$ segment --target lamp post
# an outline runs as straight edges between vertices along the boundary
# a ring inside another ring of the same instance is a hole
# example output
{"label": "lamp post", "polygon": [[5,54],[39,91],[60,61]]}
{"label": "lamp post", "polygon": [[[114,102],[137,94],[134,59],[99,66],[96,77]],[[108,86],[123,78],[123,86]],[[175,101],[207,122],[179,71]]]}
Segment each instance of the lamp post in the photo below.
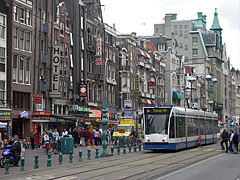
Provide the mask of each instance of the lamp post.
{"label": "lamp post", "polygon": [[213,76],[213,72],[210,72],[209,75],[208,75],[205,77],[207,81],[210,81],[209,92],[210,90],[210,102],[209,100],[210,107],[210,111],[213,112],[213,103],[214,105],[213,96],[213,83],[216,83],[217,81],[217,79],[212,77]]}
{"label": "lamp post", "polygon": [[193,93],[192,92],[193,88],[192,85],[195,80],[196,82],[196,78],[195,77],[191,77],[189,80],[189,81],[191,84],[191,102],[193,105],[193,99],[192,96],[193,98]]}

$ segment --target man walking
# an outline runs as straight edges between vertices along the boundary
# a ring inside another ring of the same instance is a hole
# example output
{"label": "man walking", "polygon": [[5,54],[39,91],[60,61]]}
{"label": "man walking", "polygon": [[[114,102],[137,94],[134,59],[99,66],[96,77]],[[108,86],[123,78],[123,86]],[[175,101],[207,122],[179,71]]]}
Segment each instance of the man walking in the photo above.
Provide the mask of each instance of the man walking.
{"label": "man walking", "polygon": [[227,134],[226,130],[225,128],[221,136],[222,139],[221,144],[222,150],[224,150],[225,149],[223,145],[223,143],[225,143],[226,151],[224,152],[228,153],[228,139],[229,141],[228,132]]}

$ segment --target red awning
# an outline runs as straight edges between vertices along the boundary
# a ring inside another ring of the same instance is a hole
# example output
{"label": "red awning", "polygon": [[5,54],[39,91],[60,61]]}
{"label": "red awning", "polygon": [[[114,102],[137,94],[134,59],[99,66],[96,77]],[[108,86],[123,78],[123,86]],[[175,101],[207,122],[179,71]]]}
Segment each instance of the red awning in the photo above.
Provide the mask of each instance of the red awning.
{"label": "red awning", "polygon": [[139,100],[142,104],[146,104],[146,103],[145,99],[141,99]]}
{"label": "red awning", "polygon": [[144,51],[144,56],[149,59],[151,58],[149,54],[145,52]]}
{"label": "red awning", "polygon": [[146,101],[147,103],[145,104],[151,105],[152,104],[150,100],[147,99]]}
{"label": "red awning", "polygon": [[150,72],[156,72],[156,69],[152,67],[150,67]]}
{"label": "red awning", "polygon": [[142,50],[138,49],[138,55],[145,56],[144,52]]}

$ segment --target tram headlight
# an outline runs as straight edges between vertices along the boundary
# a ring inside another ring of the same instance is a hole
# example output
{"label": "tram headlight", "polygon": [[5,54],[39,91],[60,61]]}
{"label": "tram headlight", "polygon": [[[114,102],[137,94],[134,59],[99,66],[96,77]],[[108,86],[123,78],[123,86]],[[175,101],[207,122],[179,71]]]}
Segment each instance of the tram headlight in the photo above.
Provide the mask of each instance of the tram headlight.
{"label": "tram headlight", "polygon": [[149,142],[150,142],[150,141],[149,137],[146,137],[146,141]]}
{"label": "tram headlight", "polygon": [[162,141],[165,142],[167,141],[167,137],[163,137]]}

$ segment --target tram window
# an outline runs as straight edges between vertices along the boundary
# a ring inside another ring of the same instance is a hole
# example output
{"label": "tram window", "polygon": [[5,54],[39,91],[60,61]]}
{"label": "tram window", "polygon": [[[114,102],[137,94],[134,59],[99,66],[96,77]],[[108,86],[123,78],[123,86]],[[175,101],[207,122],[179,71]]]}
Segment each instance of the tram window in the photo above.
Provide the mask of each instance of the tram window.
{"label": "tram window", "polygon": [[187,125],[188,129],[188,136],[197,136],[198,134],[197,123],[197,119],[191,118],[189,118],[188,121],[188,127]]}
{"label": "tram window", "polygon": [[218,132],[218,121],[214,120],[214,128],[213,126],[214,132],[212,133],[217,134]]}
{"label": "tram window", "polygon": [[208,135],[212,134],[211,129],[212,129],[211,122],[212,124],[211,120],[207,120],[205,121],[206,131],[207,136]]}
{"label": "tram window", "polygon": [[173,113],[170,119],[170,125],[169,138],[175,138],[175,134],[174,121],[174,115]]}
{"label": "tram window", "polygon": [[203,135],[205,134],[205,131],[204,120],[200,120],[199,123],[200,130],[200,134]]}
{"label": "tram window", "polygon": [[169,115],[165,114],[148,114],[146,115],[145,124],[145,128],[146,134],[152,134],[156,133],[164,135],[168,134],[168,129]]}
{"label": "tram window", "polygon": [[185,122],[185,118],[181,117],[176,117],[176,137],[178,138],[186,136],[185,135],[185,124],[184,126]]}

